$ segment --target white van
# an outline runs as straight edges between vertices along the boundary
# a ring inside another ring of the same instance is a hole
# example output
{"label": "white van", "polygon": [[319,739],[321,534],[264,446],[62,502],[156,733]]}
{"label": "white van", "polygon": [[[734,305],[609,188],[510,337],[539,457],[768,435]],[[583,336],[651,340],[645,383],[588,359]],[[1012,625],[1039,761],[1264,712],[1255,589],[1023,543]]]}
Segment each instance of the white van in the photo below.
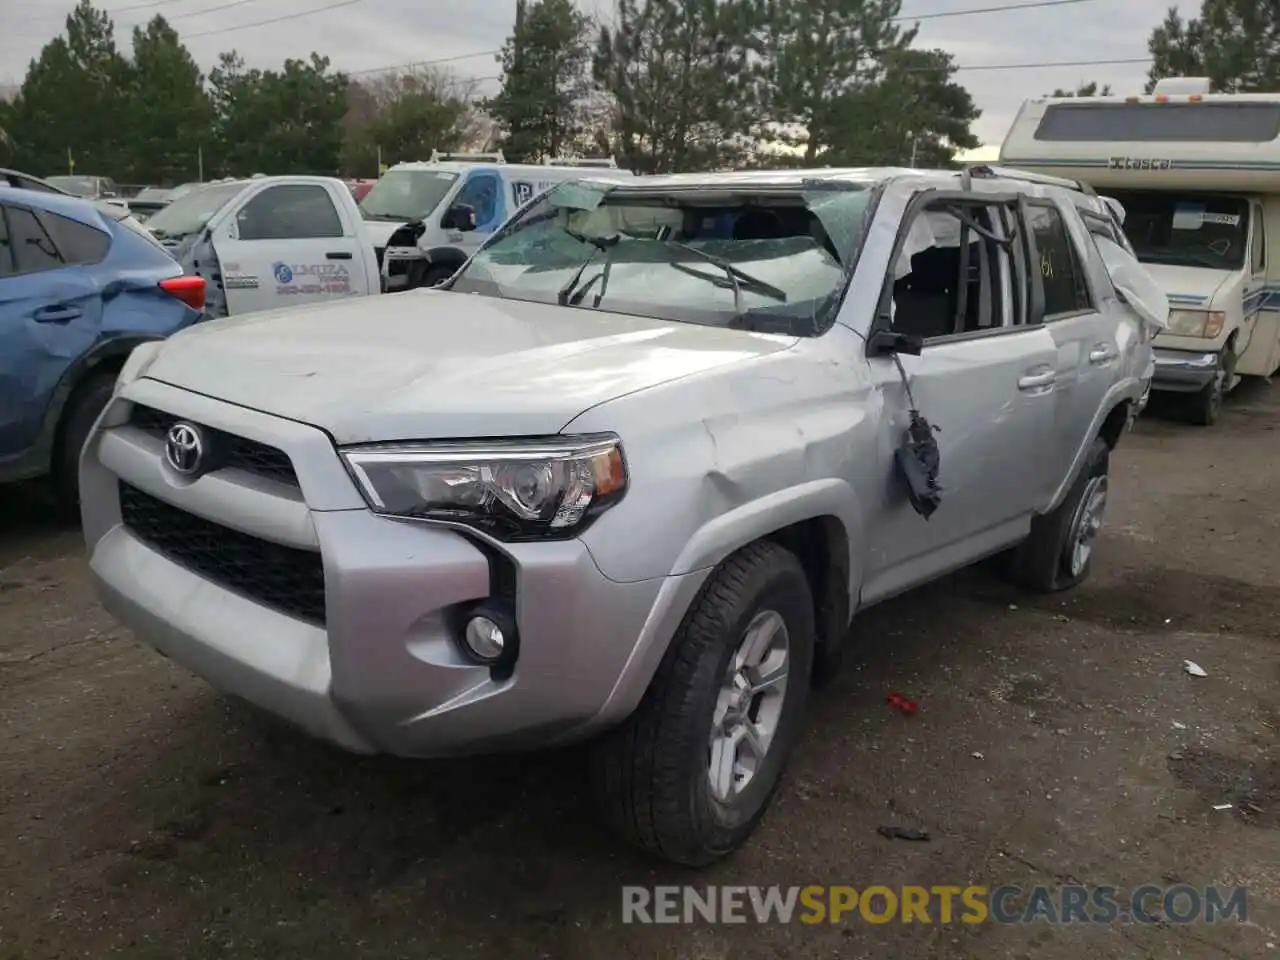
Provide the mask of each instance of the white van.
{"label": "white van", "polygon": [[[507,164],[502,153],[448,154],[433,152],[430,160],[401,163],[389,168],[359,204],[381,265],[382,286],[387,292],[433,285],[447,278],[519,207],[558,182],[583,176],[586,170],[599,170],[610,178],[633,175],[619,168],[612,159],[553,160],[541,165]],[[475,224],[454,221],[454,216],[471,216]]]}
{"label": "white van", "polygon": [[1207,425],[1217,420],[1223,395],[1247,375],[1269,377],[1280,367],[1280,247],[1268,249],[1267,236],[1280,237],[1280,94],[1211,95],[1207,79],[1171,78],[1159,82],[1151,95],[1123,97],[1043,98],[1025,102],[1001,148],[1000,165],[1084,181],[1121,203],[1126,212],[1124,228],[1137,255],[1164,290],[1172,307],[1168,329],[1157,337],[1155,390],[1186,393],[1192,420]]}

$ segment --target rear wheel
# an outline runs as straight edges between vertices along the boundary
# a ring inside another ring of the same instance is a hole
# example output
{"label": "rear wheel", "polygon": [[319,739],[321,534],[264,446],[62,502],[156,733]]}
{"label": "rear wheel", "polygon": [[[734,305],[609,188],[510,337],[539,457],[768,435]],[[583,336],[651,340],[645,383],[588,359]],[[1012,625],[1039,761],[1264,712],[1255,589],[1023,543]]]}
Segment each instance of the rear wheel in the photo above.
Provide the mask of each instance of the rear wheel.
{"label": "rear wheel", "polygon": [[90,374],[75,388],[63,412],[56,439],[52,467],[52,482],[55,495],[62,510],[72,514],[79,510],[79,462],[82,449],[96,420],[111,398],[115,381],[114,371]]}
{"label": "rear wheel", "polygon": [[1095,540],[1103,525],[1107,503],[1110,447],[1098,437],[1091,446],[1084,466],[1064,501],[1052,512],[1034,519],[1030,535],[1009,555],[1010,573],[1020,585],[1035,592],[1048,593],[1069,589],[1084,581],[1091,572]]}
{"label": "rear wheel", "polygon": [[811,674],[816,631],[812,595],[803,567],[794,555],[777,544],[760,542],[740,550],[714,573],[685,618],[636,713],[596,745],[592,771],[606,816],[627,840],[667,860],[695,866],[709,863],[740,848],[762,817],[776,789],[800,727]]}

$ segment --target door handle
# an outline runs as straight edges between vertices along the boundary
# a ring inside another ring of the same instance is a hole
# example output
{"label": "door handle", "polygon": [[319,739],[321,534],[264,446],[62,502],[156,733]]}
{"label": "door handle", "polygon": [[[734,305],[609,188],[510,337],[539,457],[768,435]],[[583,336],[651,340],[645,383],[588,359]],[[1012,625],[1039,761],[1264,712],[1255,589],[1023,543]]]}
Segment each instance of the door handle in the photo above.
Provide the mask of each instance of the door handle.
{"label": "door handle", "polygon": [[326,258],[332,260],[349,260],[353,259],[353,254],[349,251],[335,251],[326,254]]}
{"label": "door handle", "polygon": [[69,322],[83,315],[80,307],[64,305],[51,305],[39,308],[33,313],[33,318],[36,322],[61,324]]}
{"label": "door handle", "polygon": [[1106,344],[1096,344],[1091,350],[1089,357],[1090,362],[1095,365],[1105,365],[1116,359],[1118,354],[1112,347]]}
{"label": "door handle", "polygon": [[1048,387],[1052,387],[1056,381],[1056,370],[1049,369],[1034,373],[1029,373],[1018,379],[1018,389],[1024,391],[1039,390]]}

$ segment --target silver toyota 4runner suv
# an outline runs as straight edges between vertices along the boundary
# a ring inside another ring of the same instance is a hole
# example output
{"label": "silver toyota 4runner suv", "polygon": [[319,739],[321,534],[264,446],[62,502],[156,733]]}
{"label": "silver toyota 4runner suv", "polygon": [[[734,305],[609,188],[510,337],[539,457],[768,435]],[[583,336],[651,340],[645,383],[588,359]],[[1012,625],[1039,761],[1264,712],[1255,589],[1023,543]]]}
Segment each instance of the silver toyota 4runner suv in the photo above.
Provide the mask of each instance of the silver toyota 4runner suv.
{"label": "silver toyota 4runner suv", "polygon": [[981,168],[960,173],[878,169],[687,175],[567,181],[528,204],[439,288],[217,320],[134,350],[82,455],[82,513],[93,573],[105,606],[149,644],[219,687],[351,751],[421,757],[536,748],[591,738],[594,773],[608,818],[631,840],[672,861],[702,865],[741,846],[763,813],[799,735],[809,687],[834,671],[854,612],[982,558],[1003,553],[1012,576],[1035,591],[1067,589],[1087,577],[1107,497],[1108,456],[1148,396],[1153,326],[1113,282],[1100,247],[1125,245],[1112,207],[1075,185]]}

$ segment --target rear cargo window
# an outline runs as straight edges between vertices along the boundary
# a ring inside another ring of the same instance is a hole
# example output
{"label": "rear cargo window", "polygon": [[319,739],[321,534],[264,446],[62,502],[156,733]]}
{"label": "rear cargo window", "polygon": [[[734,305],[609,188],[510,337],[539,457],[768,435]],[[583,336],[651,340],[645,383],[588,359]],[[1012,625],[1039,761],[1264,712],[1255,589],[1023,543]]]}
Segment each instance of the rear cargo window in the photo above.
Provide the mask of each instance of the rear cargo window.
{"label": "rear cargo window", "polygon": [[1188,103],[1158,104],[1058,103],[1047,106],[1035,134],[1037,141],[1078,142],[1269,142],[1280,136],[1280,103]]}

